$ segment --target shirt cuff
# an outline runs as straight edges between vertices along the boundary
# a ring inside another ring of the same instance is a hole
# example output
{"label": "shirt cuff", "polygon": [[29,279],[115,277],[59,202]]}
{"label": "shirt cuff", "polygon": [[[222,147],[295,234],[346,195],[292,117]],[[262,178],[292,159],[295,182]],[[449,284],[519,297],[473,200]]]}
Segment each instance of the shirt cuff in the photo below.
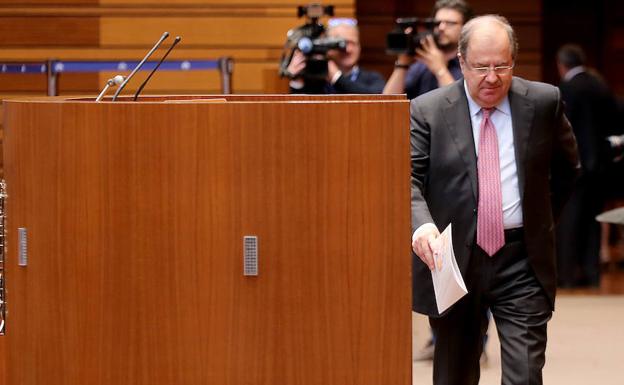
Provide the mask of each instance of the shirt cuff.
{"label": "shirt cuff", "polygon": [[417,228],[414,232],[412,238],[412,244],[418,236],[422,234],[425,230],[433,228],[433,229],[437,230],[437,226],[433,223],[425,223]]}
{"label": "shirt cuff", "polygon": [[334,85],[342,75],[342,73],[341,71],[337,71],[332,77],[330,81],[332,85]]}
{"label": "shirt cuff", "polygon": [[305,84],[303,81],[299,80],[292,80],[289,82],[289,86],[294,89],[301,89],[303,88]]}

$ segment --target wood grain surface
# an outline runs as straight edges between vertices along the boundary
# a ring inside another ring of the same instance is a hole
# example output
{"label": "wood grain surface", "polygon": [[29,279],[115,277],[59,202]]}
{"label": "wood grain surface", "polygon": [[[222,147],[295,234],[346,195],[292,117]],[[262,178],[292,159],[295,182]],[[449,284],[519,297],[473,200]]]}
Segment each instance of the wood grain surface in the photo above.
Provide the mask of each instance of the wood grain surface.
{"label": "wood grain surface", "polygon": [[[152,384],[409,384],[411,380],[411,321],[409,233],[409,158],[407,101],[379,96],[362,101],[300,97],[296,102],[279,101],[282,96],[259,101],[248,100],[207,103],[87,103],[44,99],[5,103],[5,172],[8,188],[9,244],[7,273],[10,297],[7,385]],[[259,277],[242,276],[242,236],[255,234],[259,240]],[[29,266],[16,266],[17,227],[28,228]]]}

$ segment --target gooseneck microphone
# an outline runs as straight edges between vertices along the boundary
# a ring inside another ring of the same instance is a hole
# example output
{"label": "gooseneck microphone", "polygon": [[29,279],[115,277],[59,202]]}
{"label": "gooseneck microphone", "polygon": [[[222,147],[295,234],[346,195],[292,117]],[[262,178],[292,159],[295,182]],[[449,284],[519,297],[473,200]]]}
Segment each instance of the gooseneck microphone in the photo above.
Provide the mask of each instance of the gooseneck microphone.
{"label": "gooseneck microphone", "polygon": [[101,92],[97,97],[95,100],[97,102],[101,101],[101,100],[106,93],[109,88],[115,85],[119,85],[123,83],[125,78],[121,75],[117,75],[112,78],[107,80],[105,86]]}
{"label": "gooseneck microphone", "polygon": [[132,101],[136,101],[139,95],[148,82],[159,67],[164,61],[169,54],[176,45],[180,42],[181,38],[180,36],[177,36],[174,41],[162,57],[154,68],[140,86],[135,93]]}
{"label": "gooseneck microphone", "polygon": [[128,82],[134,75],[143,65],[147,60],[169,35],[168,31],[164,33],[152,48],[141,61],[133,70],[119,87],[113,97],[111,101],[115,101],[120,93],[125,87]]}

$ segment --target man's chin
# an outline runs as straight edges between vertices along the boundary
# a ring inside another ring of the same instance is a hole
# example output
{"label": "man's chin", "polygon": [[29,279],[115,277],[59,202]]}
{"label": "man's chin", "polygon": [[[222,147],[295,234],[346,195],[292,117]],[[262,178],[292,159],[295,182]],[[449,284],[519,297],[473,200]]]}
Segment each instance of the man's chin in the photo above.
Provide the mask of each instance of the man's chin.
{"label": "man's chin", "polygon": [[457,47],[457,45],[449,42],[440,41],[436,41],[437,45],[440,50],[448,52],[448,51],[455,50]]}
{"label": "man's chin", "polygon": [[501,95],[497,93],[486,93],[484,94],[482,93],[479,98],[478,103],[481,107],[488,108],[494,107],[500,104],[504,97]]}

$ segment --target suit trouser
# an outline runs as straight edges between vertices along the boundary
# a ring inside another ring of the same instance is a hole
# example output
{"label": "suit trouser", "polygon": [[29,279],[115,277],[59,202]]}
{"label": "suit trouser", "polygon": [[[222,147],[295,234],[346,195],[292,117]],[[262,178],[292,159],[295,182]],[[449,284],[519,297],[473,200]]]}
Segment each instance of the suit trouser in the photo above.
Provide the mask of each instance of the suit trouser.
{"label": "suit trouser", "polygon": [[544,365],[547,336],[547,324],[552,314],[550,303],[529,264],[524,244],[521,240],[507,242],[504,247],[491,258],[477,246],[474,246],[468,271],[464,278],[469,292],[445,314],[438,318],[430,318],[430,323],[436,334],[434,361],[434,385],[460,385],[478,384],[480,375],[479,359],[483,348],[483,336],[487,329],[488,320],[486,313],[490,307],[496,325],[501,345],[502,385],[527,384],[542,384],[542,369]]}
{"label": "suit trouser", "polygon": [[580,177],[572,194],[564,207],[556,227],[558,282],[561,287],[583,285],[597,286],[600,282],[600,225],[594,218],[602,211],[604,198],[601,190],[600,179],[596,174],[586,174]]}

